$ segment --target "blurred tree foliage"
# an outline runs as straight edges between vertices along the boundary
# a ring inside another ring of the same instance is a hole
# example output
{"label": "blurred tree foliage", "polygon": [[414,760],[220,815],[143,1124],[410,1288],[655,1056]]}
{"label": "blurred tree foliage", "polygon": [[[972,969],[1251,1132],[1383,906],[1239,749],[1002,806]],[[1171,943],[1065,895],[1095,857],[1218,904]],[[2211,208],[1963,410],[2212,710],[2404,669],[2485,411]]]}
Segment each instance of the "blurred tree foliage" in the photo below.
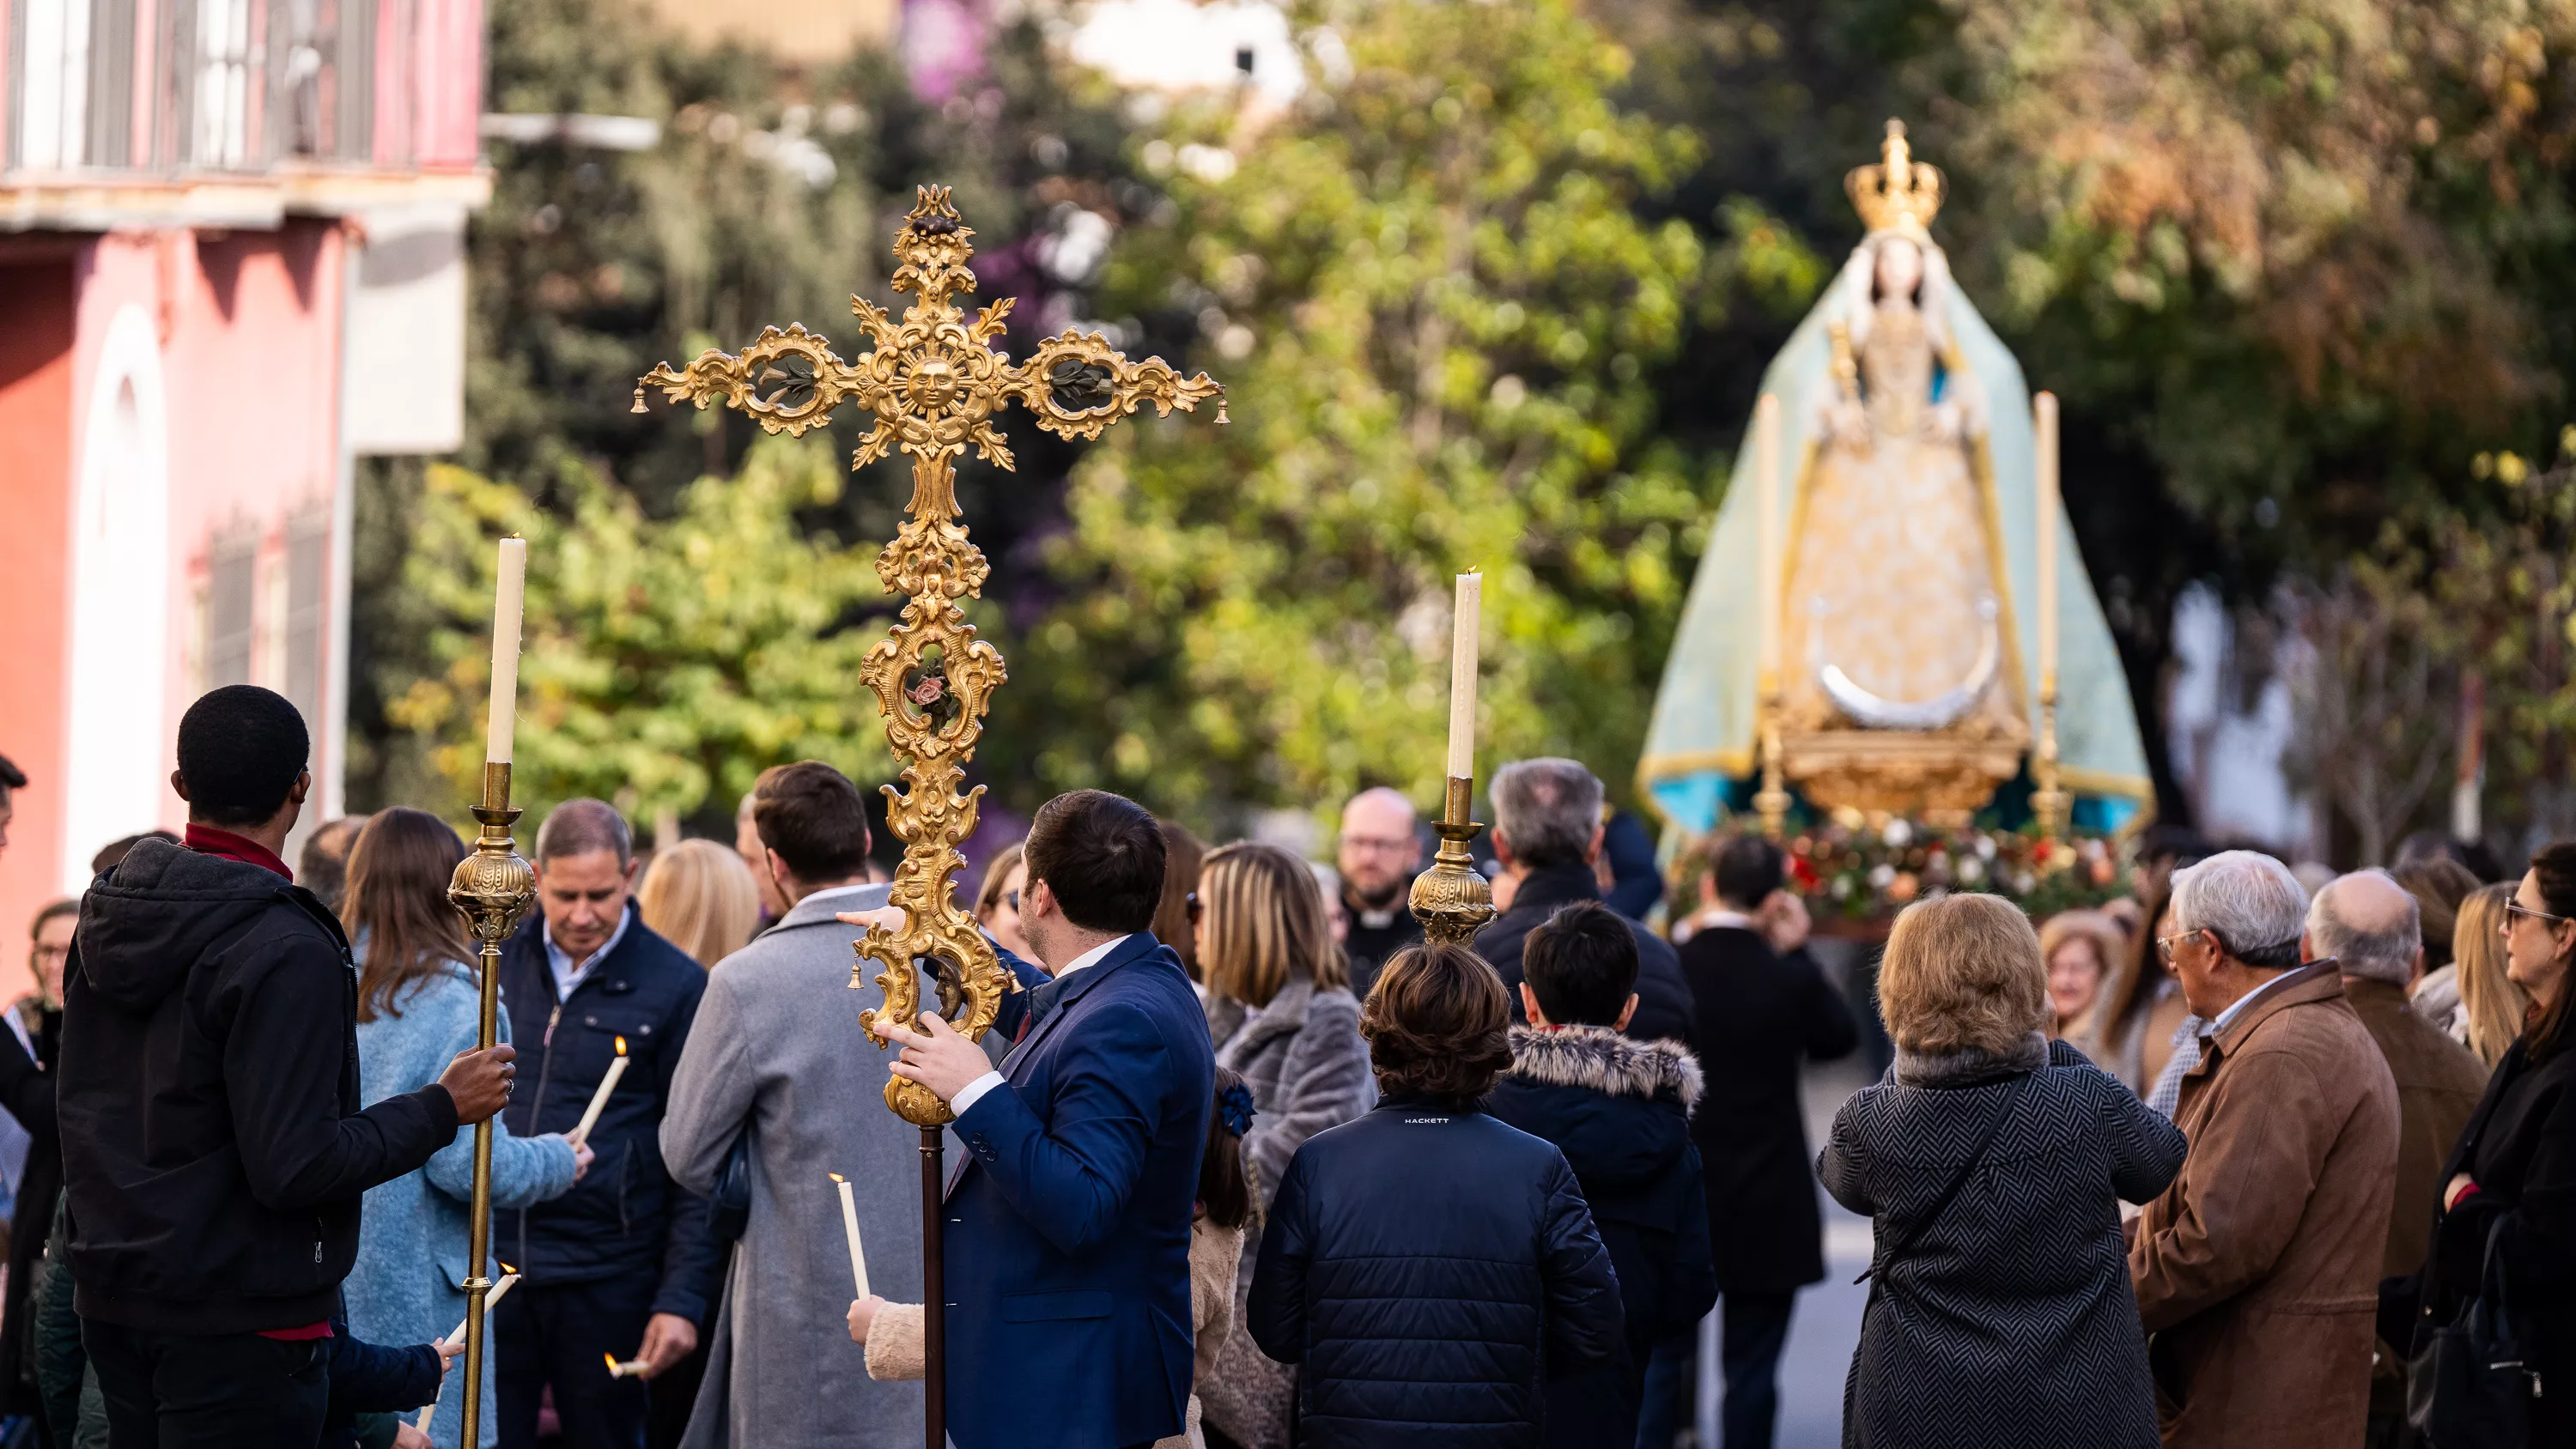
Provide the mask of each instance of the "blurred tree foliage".
{"label": "blurred tree foliage", "polygon": [[[1563,751],[1624,782],[1727,451],[1737,444],[1759,372],[1858,229],[1840,185],[1897,114],[1954,187],[1937,229],[1967,289],[2041,385],[2066,399],[2068,503],[2155,746],[2174,592],[2203,577],[2267,607],[2285,573],[2439,631],[2426,665],[2356,686],[2434,721],[2465,673],[2488,689],[2490,798],[2565,776],[2547,740],[2570,719],[2554,491],[2468,467],[2480,451],[2548,452],[2576,364],[2576,269],[2569,268],[2576,6],[2548,0],[1641,0],[1470,5],[1394,0],[1295,0],[1291,16],[1317,82],[1288,115],[1256,120],[1223,96],[1192,107],[1133,106],[1051,61],[1035,5],[996,33],[984,78],[932,105],[876,54],[797,69],[741,50],[692,51],[608,0],[517,0],[492,12],[490,110],[634,114],[666,127],[644,153],[495,141],[496,199],[475,222],[468,468],[549,515],[637,539],[704,506],[692,480],[732,475],[752,436],[738,418],[626,406],[642,369],[792,318],[832,333],[853,289],[884,301],[885,243],[917,180],[950,181],[979,237],[984,294],[1021,296],[1017,340],[1100,317],[1123,346],[1205,366],[1229,385],[1234,423],[1139,420],[1083,456],[1011,419],[1018,475],[965,468],[960,499],[997,566],[989,613],[1014,669],[982,761],[1007,803],[1100,782],[1177,813],[1324,804],[1380,780],[1430,801],[1437,779],[1450,573],[1488,567],[1483,759]],[[465,491],[431,491],[416,464],[361,474],[354,796],[361,804],[448,789],[429,749],[470,736],[470,708],[432,709],[414,681],[454,690],[462,614],[396,582]],[[737,534],[746,548],[882,539],[905,493],[899,467],[837,492],[775,490],[792,533]],[[685,747],[705,778],[676,809],[718,812],[727,776]],[[644,703],[632,728],[660,732],[695,706]],[[2381,616],[2344,611],[2366,659]],[[856,602],[830,628],[872,627]]]}
{"label": "blurred tree foliage", "polygon": [[1087,783],[1146,793],[1168,809],[1218,802],[1328,809],[1361,785],[1391,783],[1427,804],[1439,795],[1453,573],[1486,569],[1480,762],[1567,753],[1617,781],[1628,775],[1709,507],[1706,463],[1663,437],[1647,371],[1675,353],[1717,262],[1689,224],[1641,220],[1637,208],[1694,164],[1696,140],[1617,104],[1632,58],[1558,0],[1494,6],[1349,0],[1304,11],[1338,36],[1319,68],[1329,83],[1267,126],[1221,111],[1181,116],[1143,148],[1149,166],[1169,168],[1174,215],[1128,231],[1105,288],[1115,307],[1192,318],[1231,400],[1231,428],[1176,422],[1126,426],[1083,461],[1068,501],[1074,529],[1050,553],[1066,596],[1016,656],[1012,709],[1031,735],[1040,792]]}
{"label": "blurred tree foliage", "polygon": [[861,779],[884,778],[888,759],[873,697],[853,684],[876,630],[851,627],[882,598],[869,551],[799,527],[798,511],[837,503],[847,474],[829,442],[814,438],[758,441],[733,478],[704,478],[682,489],[674,516],[658,520],[584,463],[564,462],[542,508],[523,490],[450,465],[432,465],[401,584],[433,623],[425,639],[438,671],[415,679],[387,709],[393,723],[436,741],[431,763],[459,797],[480,784],[496,538],[518,532],[530,541],[514,787],[522,802],[542,806],[575,795],[614,799],[632,816],[690,815],[711,799],[728,810],[765,766],[818,757]]}
{"label": "blurred tree foliage", "polygon": [[2323,583],[2293,586],[2277,606],[2303,647],[2291,655],[2291,673],[2302,685],[2303,740],[2296,762],[2352,826],[2360,860],[2377,864],[2400,832],[2423,821],[2444,801],[2466,729],[2484,765],[2485,837],[2506,861],[2576,832],[2576,773],[2569,742],[2576,729],[2576,483],[2576,427],[2563,430],[2554,464],[2543,469],[2511,451],[2477,456],[2472,474],[2498,489],[2498,502],[2477,512],[2441,504],[2388,519],[2378,540]]}

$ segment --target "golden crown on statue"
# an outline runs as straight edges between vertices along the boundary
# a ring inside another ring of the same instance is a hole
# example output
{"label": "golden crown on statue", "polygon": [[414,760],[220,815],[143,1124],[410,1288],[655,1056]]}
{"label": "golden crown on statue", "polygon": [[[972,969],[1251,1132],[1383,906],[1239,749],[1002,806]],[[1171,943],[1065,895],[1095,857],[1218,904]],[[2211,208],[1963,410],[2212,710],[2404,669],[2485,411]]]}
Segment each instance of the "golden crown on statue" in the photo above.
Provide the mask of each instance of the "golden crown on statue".
{"label": "golden crown on statue", "polygon": [[1939,168],[1912,160],[1904,122],[1892,118],[1887,122],[1881,163],[1858,166],[1846,174],[1846,192],[1870,233],[1892,231],[1919,238],[1928,238],[1928,227],[1943,203],[1947,183]]}

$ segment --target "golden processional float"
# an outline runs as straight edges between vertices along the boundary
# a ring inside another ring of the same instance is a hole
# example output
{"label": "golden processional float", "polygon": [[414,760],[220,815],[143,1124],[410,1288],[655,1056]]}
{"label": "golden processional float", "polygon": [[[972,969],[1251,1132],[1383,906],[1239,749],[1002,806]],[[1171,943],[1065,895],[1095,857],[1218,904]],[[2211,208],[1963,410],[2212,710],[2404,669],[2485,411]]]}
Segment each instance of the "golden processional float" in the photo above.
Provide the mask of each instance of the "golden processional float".
{"label": "golden processional float", "polygon": [[[2020,864],[1994,865],[1996,848],[2063,865],[2070,830],[2091,838],[2143,822],[2153,792],[2124,669],[2060,502],[2056,399],[2027,393],[2019,365],[1961,292],[1930,229],[1947,192],[1942,171],[1915,159],[1902,122],[1889,121],[1878,162],[1853,168],[1845,188],[1868,234],[1769,367],[1666,668],[1637,776],[1640,789],[1682,833],[1696,837],[1738,822],[1820,853],[1829,834],[1915,842],[1883,858],[1901,869],[1931,838],[1984,853],[1954,883],[1993,887]],[[1981,811],[2017,817],[2026,808],[2035,830],[1974,829]],[[1799,802],[1807,823],[1789,829]]]}

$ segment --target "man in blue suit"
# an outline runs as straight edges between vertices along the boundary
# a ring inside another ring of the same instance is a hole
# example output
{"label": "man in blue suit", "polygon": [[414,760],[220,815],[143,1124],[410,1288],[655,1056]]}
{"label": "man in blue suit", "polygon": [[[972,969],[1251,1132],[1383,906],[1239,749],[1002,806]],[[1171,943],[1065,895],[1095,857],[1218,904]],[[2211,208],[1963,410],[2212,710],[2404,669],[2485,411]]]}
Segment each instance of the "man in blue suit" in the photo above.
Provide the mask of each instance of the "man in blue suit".
{"label": "man in blue suit", "polygon": [[904,1048],[892,1068],[949,1101],[969,1156],[947,1194],[947,1425],[959,1449],[1132,1449],[1182,1431],[1193,1369],[1188,1252],[1201,1155],[1211,1114],[1213,1054],[1204,1016],[1178,957],[1150,934],[1166,862],[1162,835],[1152,815],[1118,795],[1086,789],[1055,798],[1038,811],[1026,843],[1022,925],[1052,977],[1052,1002],[996,1072],[980,1048],[929,1012],[916,1033],[886,1021],[875,1030]]}

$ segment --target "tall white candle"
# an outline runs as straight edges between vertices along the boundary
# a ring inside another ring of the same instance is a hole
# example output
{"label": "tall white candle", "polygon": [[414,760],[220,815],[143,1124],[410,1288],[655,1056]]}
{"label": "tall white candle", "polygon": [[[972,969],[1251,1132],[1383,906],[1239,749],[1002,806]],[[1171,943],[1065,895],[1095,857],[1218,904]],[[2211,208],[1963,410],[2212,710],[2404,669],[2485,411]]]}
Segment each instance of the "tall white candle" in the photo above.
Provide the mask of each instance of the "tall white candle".
{"label": "tall white candle", "polygon": [[1776,684],[1780,662],[1781,604],[1784,559],[1780,510],[1781,414],[1778,396],[1767,392],[1758,399],[1754,422],[1753,479],[1758,501],[1759,538],[1757,626],[1759,640],[1758,657],[1762,683],[1768,687]]}
{"label": "tall white candle", "polygon": [[862,1299],[869,1297],[871,1292],[864,1258],[860,1229],[855,1209],[852,1183],[839,1173],[830,1173],[837,1187],[847,1246],[853,1274],[856,1297]]}
{"label": "tall white candle", "polygon": [[626,1043],[621,1035],[615,1039],[616,1055],[574,1130],[566,1136],[576,1146],[585,1142],[587,1134],[600,1116],[609,1097],[629,1065]]}
{"label": "tall white candle", "polygon": [[2057,683],[2059,626],[2058,573],[2062,507],[2059,455],[2059,405],[2053,393],[2042,391],[2034,397],[2037,488],[2037,538],[2036,547],[2038,667],[2043,694],[2053,694]]}
{"label": "tall white candle", "polygon": [[515,702],[523,615],[526,542],[515,536],[499,541],[497,589],[494,620],[490,699],[487,723],[487,762],[508,764],[513,758]]}
{"label": "tall white candle", "polygon": [[1473,772],[1482,573],[1472,572],[1457,576],[1453,630],[1452,691],[1446,774],[1451,778],[1472,778]]}

